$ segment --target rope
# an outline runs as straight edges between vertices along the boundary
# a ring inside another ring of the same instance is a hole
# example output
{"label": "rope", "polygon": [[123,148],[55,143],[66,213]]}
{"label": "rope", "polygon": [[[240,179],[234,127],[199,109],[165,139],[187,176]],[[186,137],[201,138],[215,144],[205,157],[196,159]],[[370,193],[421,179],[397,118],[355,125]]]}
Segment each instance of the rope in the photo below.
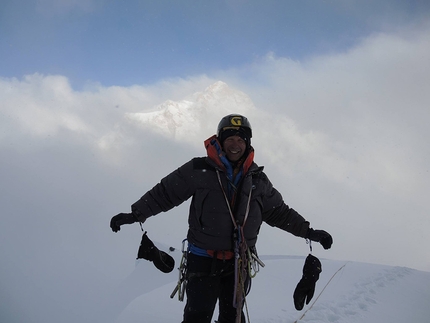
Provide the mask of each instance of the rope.
{"label": "rope", "polygon": [[246,296],[244,283],[248,267],[246,262],[251,260],[246,258],[246,252],[248,248],[246,242],[243,231],[243,228],[246,223],[249,213],[253,185],[251,185],[249,193],[244,217],[242,225],[237,222],[234,215],[228,198],[223,186],[219,170],[217,168],[216,172],[220,186],[224,196],[237,236],[235,243],[235,284],[233,302],[233,306],[237,307],[236,323],[241,323],[241,316],[243,304],[245,305],[248,321],[249,323],[249,314],[246,300]]}
{"label": "rope", "polygon": [[[246,322],[250,323],[250,319],[248,307],[246,298],[246,293],[244,283],[243,277],[241,280],[242,284],[242,291],[243,295],[245,295],[243,298],[245,308],[246,312],[246,316],[247,316]],[[239,315],[239,323],[240,323],[241,319],[241,312],[242,312],[241,310],[239,314],[236,315]]]}
{"label": "rope", "polygon": [[226,193],[222,184],[222,182],[219,171],[217,170],[216,169],[217,178],[218,176],[218,181],[220,185],[222,191],[228,208],[233,224],[235,228],[236,229],[237,229],[237,225],[231,208],[229,199],[228,198]]}
{"label": "rope", "polygon": [[314,305],[322,294],[326,288],[330,283],[337,273],[341,271],[346,265],[348,263],[346,263],[342,266],[335,272],[327,283],[319,294],[315,299],[311,305],[302,315],[298,320],[294,321],[294,323],[297,323],[304,318],[307,312],[311,310]]}
{"label": "rope", "polygon": [[[232,221],[235,228],[236,229],[238,228],[234,215],[231,208],[229,200],[222,184],[222,182],[219,171],[217,170],[216,170],[218,181],[222,190],[224,197],[225,198]],[[251,195],[252,193],[253,186],[252,184],[249,192],[245,214],[244,219],[242,225],[243,226],[245,225],[249,214],[250,208]]]}

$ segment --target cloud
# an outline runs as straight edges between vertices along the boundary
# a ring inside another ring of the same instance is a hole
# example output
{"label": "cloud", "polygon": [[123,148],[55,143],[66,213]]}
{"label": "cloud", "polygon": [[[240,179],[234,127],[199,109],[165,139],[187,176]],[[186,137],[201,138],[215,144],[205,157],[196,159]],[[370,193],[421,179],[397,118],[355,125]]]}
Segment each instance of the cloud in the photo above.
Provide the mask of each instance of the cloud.
{"label": "cloud", "polygon": [[[428,162],[430,153],[426,140],[430,135],[427,127],[430,78],[430,64],[427,58],[430,51],[430,28],[426,25],[390,33],[374,34],[347,51],[312,57],[304,61],[296,61],[271,53],[249,66],[181,79],[166,79],[155,84],[124,87],[89,84],[81,91],[74,90],[65,76],[34,74],[20,79],[0,78],[1,113],[0,152],[12,160],[2,164],[10,182],[36,181],[40,178],[50,178],[46,185],[60,185],[61,189],[49,190],[50,198],[43,197],[43,201],[57,200],[66,185],[78,172],[83,183],[92,189],[85,190],[86,196],[96,195],[96,201],[109,200],[98,215],[100,220],[110,212],[123,211],[162,177],[192,157],[204,154],[202,140],[215,132],[218,121],[234,105],[233,101],[208,110],[206,115],[193,115],[193,131],[173,132],[160,136],[158,127],[150,123],[138,122],[137,116],[144,117],[161,109],[167,100],[181,108],[181,102],[198,102],[197,96],[220,79],[228,84],[230,89],[244,93],[252,104],[242,111],[249,117],[254,129],[253,144],[256,148],[256,161],[263,165],[277,188],[284,194],[285,200],[310,220],[314,226],[330,229],[338,242],[330,255],[338,260],[352,257],[359,261],[375,262],[429,269],[430,264],[422,258],[428,238],[425,229],[429,224],[426,194],[430,189]],[[290,251],[303,250],[302,240],[285,237],[285,233],[270,231],[270,237],[261,238],[260,247],[267,252],[285,252],[285,240]],[[162,236],[166,221],[184,221],[187,212],[185,206],[147,222],[151,231]],[[81,213],[87,208],[96,208],[88,199],[80,204]],[[71,182],[67,195],[74,189],[83,190],[76,182]],[[179,241],[184,232],[180,231],[167,239]],[[25,196],[43,196],[43,190],[35,188],[39,195],[27,191]],[[22,178],[20,169],[35,170]],[[20,186],[14,186],[12,192],[21,195]],[[30,198],[26,202],[33,206],[38,203]],[[28,167],[38,160],[37,169]],[[384,251],[372,250],[379,245]],[[59,201],[55,209],[63,207]],[[363,253],[362,249],[374,251]],[[186,125],[186,118],[180,121]]]}
{"label": "cloud", "polygon": [[7,123],[14,127],[18,127],[18,133],[25,133],[37,136],[45,136],[50,133],[55,134],[61,127],[73,131],[78,131],[87,132],[88,128],[78,115],[71,111],[71,106],[76,106],[77,101],[69,84],[67,78],[60,76],[44,76],[36,74],[34,75],[26,76],[22,82],[15,79],[8,80],[6,79],[1,80],[1,86],[4,98],[2,112],[9,120],[4,120],[3,126],[7,127]]}
{"label": "cloud", "polygon": [[[421,163],[414,155],[428,154],[424,140],[427,130],[425,121],[429,116],[427,105],[430,95],[427,89],[430,84],[428,55],[430,51],[430,29],[428,25],[421,25],[413,29],[409,28],[400,32],[389,34],[379,33],[365,39],[355,47],[346,52],[315,57],[302,62],[280,57],[270,54],[260,62],[242,69],[231,71],[230,77],[239,88],[250,95],[257,108],[273,115],[273,119],[283,116],[293,119],[298,130],[305,132],[321,133],[320,139],[327,135],[328,143],[342,155],[358,157],[358,162],[374,163],[378,173],[385,173],[384,169],[391,169],[393,173],[412,175],[410,171],[405,169],[404,165],[413,163],[414,168]],[[251,82],[241,82],[245,74],[254,76]],[[393,176],[398,179],[403,176]]]}

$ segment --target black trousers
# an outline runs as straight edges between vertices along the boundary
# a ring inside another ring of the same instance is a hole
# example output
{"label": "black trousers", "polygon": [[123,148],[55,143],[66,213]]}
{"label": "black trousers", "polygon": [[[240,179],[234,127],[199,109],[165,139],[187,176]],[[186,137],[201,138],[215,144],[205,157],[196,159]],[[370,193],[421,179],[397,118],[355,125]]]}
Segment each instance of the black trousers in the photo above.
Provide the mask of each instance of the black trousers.
{"label": "black trousers", "polygon": [[[199,256],[192,254],[188,254],[187,262],[188,274],[188,283],[186,289],[187,301],[184,310],[184,319],[182,323],[210,323],[214,312],[217,301],[219,302],[219,314],[217,322],[222,323],[234,323],[236,319],[236,314],[237,310],[233,305],[233,300],[235,280],[234,269],[234,258],[230,260],[221,260],[213,258]],[[242,311],[242,322],[246,322]]]}

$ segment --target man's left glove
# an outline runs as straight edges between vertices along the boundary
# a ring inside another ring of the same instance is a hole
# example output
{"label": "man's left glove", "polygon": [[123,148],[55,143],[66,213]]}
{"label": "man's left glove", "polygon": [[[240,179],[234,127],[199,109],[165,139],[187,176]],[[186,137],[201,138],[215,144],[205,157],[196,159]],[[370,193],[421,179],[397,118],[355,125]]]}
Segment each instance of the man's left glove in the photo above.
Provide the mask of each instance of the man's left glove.
{"label": "man's left glove", "polygon": [[301,279],[297,285],[293,295],[294,303],[296,310],[302,310],[306,301],[308,305],[314,295],[316,283],[319,278],[319,276],[322,271],[322,267],[321,263],[318,258],[310,254],[306,258],[303,270],[303,274]]}
{"label": "man's left glove", "polygon": [[311,228],[309,228],[306,238],[310,239],[312,241],[318,242],[322,245],[324,249],[330,249],[333,242],[333,239],[331,235],[327,232],[323,230],[315,230]]}
{"label": "man's left glove", "polygon": [[126,224],[130,224],[134,223],[138,221],[136,216],[132,213],[121,213],[112,217],[111,221],[110,222],[110,226],[113,232],[117,232],[120,231],[120,226]]}

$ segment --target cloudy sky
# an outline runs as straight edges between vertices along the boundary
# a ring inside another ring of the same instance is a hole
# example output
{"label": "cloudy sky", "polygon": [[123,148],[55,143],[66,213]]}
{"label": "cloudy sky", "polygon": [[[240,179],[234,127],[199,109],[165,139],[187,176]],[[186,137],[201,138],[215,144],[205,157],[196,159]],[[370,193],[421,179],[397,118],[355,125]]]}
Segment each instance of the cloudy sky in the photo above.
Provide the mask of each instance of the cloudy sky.
{"label": "cloudy sky", "polygon": [[[1,311],[20,322],[46,321],[46,312],[36,310],[53,304],[65,311],[72,304],[78,308],[88,306],[88,299],[80,296],[81,286],[89,286],[88,297],[94,297],[120,281],[132,268],[141,232],[138,226],[130,226],[113,235],[108,226],[111,215],[129,210],[130,205],[167,174],[193,157],[204,154],[202,141],[214,133],[219,119],[225,114],[239,109],[248,115],[253,126],[257,163],[261,164],[288,204],[310,220],[313,227],[331,231],[335,241],[332,250],[324,251],[316,246],[313,251],[320,257],[402,266],[430,271],[428,252],[430,223],[428,199],[430,188],[429,160],[430,78],[430,3],[426,1],[385,0],[373,1],[338,0],[328,1],[130,1],[126,3],[101,0],[29,0],[24,3],[5,0],[0,3],[0,176],[1,232],[0,237]],[[183,127],[190,130],[190,136],[161,135],[156,125],[141,125],[131,122],[130,115],[151,112],[167,101],[190,102],[218,81],[223,81],[231,92],[247,98],[245,106],[232,105],[233,111],[222,110],[193,115]],[[178,245],[186,233],[187,204],[147,221],[145,227],[154,239],[169,245]],[[260,253],[303,255],[309,251],[303,240],[263,225],[259,242]],[[49,317],[56,321],[65,319],[54,311]],[[52,290],[64,300],[48,298]]]}

